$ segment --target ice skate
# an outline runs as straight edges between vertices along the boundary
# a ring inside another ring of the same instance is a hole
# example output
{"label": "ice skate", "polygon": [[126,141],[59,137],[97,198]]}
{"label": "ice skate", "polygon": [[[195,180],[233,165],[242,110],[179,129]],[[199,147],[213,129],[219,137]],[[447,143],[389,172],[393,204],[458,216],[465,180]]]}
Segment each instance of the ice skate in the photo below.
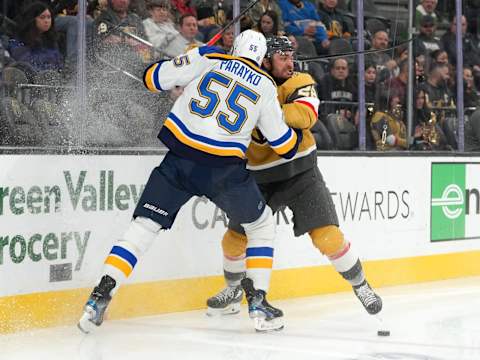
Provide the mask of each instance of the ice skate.
{"label": "ice skate", "polygon": [[281,310],[274,307],[269,304],[266,299],[266,293],[262,290],[256,290],[253,285],[253,280],[246,278],[241,281],[241,284],[245,292],[248,303],[249,316],[253,320],[256,331],[261,332],[265,332],[274,330],[278,331],[284,328],[283,319],[283,313]]}
{"label": "ice skate", "polygon": [[357,297],[360,301],[368,313],[372,315],[378,314],[382,308],[382,301],[380,297],[374,292],[366,280],[365,280],[359,285],[353,287],[354,292]]}
{"label": "ice skate", "polygon": [[207,315],[210,316],[229,315],[236,314],[240,312],[240,304],[242,300],[243,296],[243,291],[241,285],[235,286],[227,286],[217,294],[211,297],[207,301]]}
{"label": "ice skate", "polygon": [[107,275],[102,277],[102,278],[98,286],[94,288],[84,308],[84,312],[77,325],[80,330],[85,333],[89,333],[95,328],[94,325],[98,327],[101,325],[104,319],[104,314],[108,305],[111,300],[110,292],[115,287],[116,283],[114,279]]}

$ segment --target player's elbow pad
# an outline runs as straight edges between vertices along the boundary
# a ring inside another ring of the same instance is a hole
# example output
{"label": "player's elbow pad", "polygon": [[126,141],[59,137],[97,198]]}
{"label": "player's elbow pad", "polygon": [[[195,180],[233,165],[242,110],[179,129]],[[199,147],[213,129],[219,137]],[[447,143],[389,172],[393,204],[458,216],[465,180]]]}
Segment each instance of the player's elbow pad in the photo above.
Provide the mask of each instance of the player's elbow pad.
{"label": "player's elbow pad", "polygon": [[297,139],[295,144],[293,148],[289,151],[283,154],[278,154],[282,157],[286,159],[290,159],[294,157],[298,150],[298,148],[303,138],[303,133],[301,129],[293,129],[292,127],[292,130],[294,130],[297,136]]}
{"label": "player's elbow pad", "polygon": [[162,64],[165,60],[160,61],[152,64],[148,67],[146,69],[143,76],[143,81],[145,86],[149,91],[154,92],[159,92],[164,90],[161,86],[159,80],[159,71]]}

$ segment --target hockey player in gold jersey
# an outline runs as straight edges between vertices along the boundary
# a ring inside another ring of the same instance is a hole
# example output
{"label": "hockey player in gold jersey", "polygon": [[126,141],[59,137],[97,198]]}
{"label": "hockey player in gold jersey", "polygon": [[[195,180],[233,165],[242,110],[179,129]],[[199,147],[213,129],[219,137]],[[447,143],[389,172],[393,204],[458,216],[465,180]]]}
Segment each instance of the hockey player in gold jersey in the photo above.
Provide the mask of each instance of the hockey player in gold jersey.
{"label": "hockey player in gold jersey", "polygon": [[[277,84],[278,98],[283,110],[286,123],[293,128],[302,129],[303,139],[295,156],[287,160],[276,155],[260,131],[256,128],[252,135],[252,140],[247,151],[248,163],[247,167],[252,173],[267,202],[274,212],[286,206],[293,212],[294,235],[299,236],[308,232],[314,245],[323,255],[327,256],[340,275],[352,285],[354,292],[369,314],[378,314],[382,308],[381,298],[374,292],[366,280],[360,260],[339,228],[338,220],[334,204],[329,191],[317,166],[316,145],[310,129],[317,120],[319,102],[315,89],[315,82],[309,74],[293,72],[293,47],[287,37],[272,37],[267,40],[267,52],[263,64]],[[207,315],[223,314],[233,314],[239,312],[243,293],[240,282],[245,275],[245,263],[247,239],[241,226],[230,221],[222,242],[224,258],[224,274],[227,286],[216,295],[207,300]]]}

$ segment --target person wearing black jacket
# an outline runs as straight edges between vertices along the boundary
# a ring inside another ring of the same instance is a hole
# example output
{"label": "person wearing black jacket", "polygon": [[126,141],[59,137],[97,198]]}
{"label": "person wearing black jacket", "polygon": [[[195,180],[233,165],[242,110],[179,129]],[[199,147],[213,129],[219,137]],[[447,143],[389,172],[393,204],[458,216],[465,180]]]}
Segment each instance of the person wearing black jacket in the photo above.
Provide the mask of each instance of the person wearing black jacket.
{"label": "person wearing black jacket", "polygon": [[[337,58],[332,64],[330,74],[325,75],[319,85],[319,93],[321,101],[326,101],[353,102],[357,101],[357,89],[349,75],[349,68],[347,60],[344,58]],[[348,121],[353,121],[355,106],[351,104],[330,104],[320,105],[320,113],[324,116],[333,113],[341,113]]]}
{"label": "person wearing black jacket", "polygon": [[[475,70],[480,70],[480,52],[478,48],[475,40],[472,34],[467,33],[467,21],[465,17],[466,16],[462,16],[461,23],[462,30],[463,50],[463,55],[464,65],[469,67],[476,68]],[[457,54],[456,49],[456,19],[455,16],[451,22],[449,31],[444,34],[441,39],[442,45],[447,52],[450,64],[456,65],[456,58]]]}
{"label": "person wearing black jacket", "polygon": [[322,0],[319,4],[318,12],[322,21],[326,28],[328,36],[330,40],[336,38],[349,38],[354,33],[354,29],[352,28],[352,24],[349,23],[344,15],[336,9],[339,0]]}

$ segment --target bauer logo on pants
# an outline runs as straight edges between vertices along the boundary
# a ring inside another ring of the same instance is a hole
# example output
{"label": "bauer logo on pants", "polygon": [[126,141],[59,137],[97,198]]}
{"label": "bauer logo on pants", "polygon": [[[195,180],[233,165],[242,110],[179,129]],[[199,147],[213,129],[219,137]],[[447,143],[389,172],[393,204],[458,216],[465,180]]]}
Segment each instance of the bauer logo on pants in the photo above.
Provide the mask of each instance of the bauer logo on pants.
{"label": "bauer logo on pants", "polygon": [[432,242],[439,241],[472,239],[480,239],[480,163],[432,163],[431,174],[431,224],[430,239]]}

